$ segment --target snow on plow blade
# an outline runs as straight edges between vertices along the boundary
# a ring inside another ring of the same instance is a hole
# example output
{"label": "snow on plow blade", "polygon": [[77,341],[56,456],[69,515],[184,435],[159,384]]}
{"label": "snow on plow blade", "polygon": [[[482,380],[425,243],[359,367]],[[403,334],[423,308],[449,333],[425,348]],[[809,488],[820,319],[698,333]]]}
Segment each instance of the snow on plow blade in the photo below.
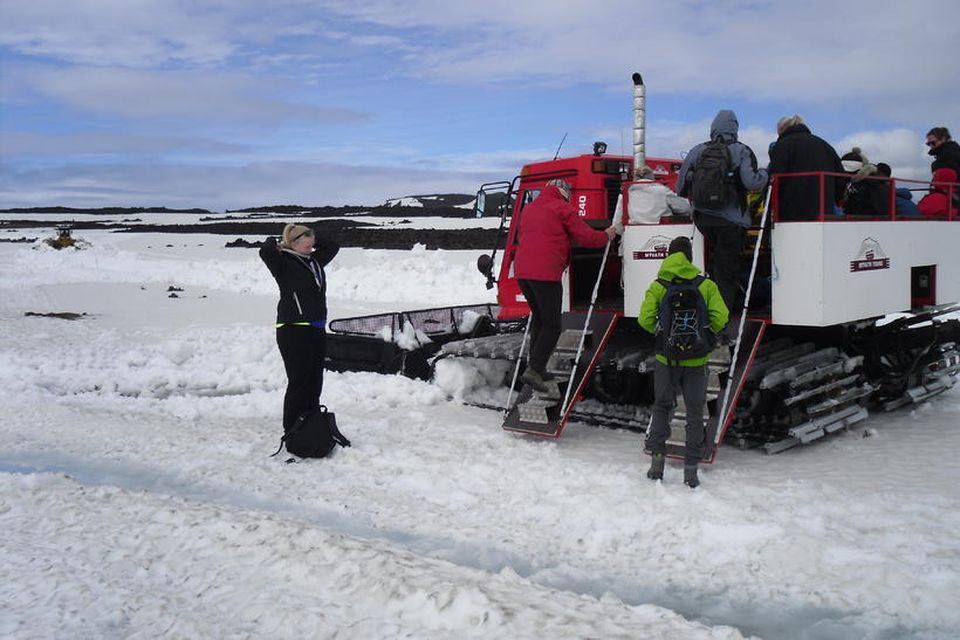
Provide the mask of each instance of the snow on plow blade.
{"label": "snow on plow blade", "polygon": [[335,371],[367,371],[386,374],[401,373],[413,378],[428,379],[433,371],[429,360],[445,342],[489,334],[491,325],[500,310],[496,304],[476,304],[396,312],[332,320],[328,325],[326,368]]}

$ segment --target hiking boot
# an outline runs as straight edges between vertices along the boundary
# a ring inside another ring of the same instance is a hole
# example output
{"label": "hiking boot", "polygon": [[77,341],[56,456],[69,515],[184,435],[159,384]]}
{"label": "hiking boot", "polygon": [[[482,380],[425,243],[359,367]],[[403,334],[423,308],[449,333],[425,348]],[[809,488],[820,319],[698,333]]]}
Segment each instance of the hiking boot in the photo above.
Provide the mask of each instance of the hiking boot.
{"label": "hiking boot", "polygon": [[684,484],[691,488],[696,488],[700,483],[698,477],[698,467],[697,463],[692,465],[688,464],[684,466]]}
{"label": "hiking boot", "polygon": [[544,380],[544,384],[547,390],[543,391],[537,391],[537,396],[545,400],[560,400],[561,396],[558,384],[555,380],[552,379],[548,380]]}
{"label": "hiking boot", "polygon": [[520,378],[521,382],[525,383],[537,391],[543,393],[547,393],[550,391],[549,386],[542,376],[536,371],[529,367],[528,366]]}
{"label": "hiking boot", "polygon": [[651,465],[646,475],[648,479],[655,480],[662,480],[665,463],[665,454],[651,454]]}

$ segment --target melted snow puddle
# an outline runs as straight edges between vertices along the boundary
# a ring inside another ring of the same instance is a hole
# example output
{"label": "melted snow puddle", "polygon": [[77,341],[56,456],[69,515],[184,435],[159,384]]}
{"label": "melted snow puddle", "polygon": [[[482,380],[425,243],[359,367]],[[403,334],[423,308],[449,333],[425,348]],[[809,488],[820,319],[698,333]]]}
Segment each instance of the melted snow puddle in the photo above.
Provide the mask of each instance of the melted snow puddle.
{"label": "melted snow puddle", "polygon": [[845,611],[807,606],[785,607],[780,602],[733,602],[725,592],[704,592],[669,586],[636,584],[636,578],[591,572],[568,565],[535,566],[529,559],[498,548],[445,538],[380,528],[345,514],[296,503],[241,493],[235,488],[196,483],[173,477],[157,470],[110,463],[81,462],[57,456],[19,454],[17,461],[0,458],[0,472],[25,475],[47,473],[62,474],[84,485],[106,485],[134,492],[142,491],[196,501],[221,507],[272,513],[357,538],[382,540],[418,554],[495,574],[508,570],[539,585],[600,599],[614,596],[629,605],[652,604],[672,610],[687,619],[709,625],[727,625],[746,635],[775,638],[812,640],[854,637],[893,638],[929,637],[937,631],[904,628],[894,617],[885,616],[880,621],[876,612]]}

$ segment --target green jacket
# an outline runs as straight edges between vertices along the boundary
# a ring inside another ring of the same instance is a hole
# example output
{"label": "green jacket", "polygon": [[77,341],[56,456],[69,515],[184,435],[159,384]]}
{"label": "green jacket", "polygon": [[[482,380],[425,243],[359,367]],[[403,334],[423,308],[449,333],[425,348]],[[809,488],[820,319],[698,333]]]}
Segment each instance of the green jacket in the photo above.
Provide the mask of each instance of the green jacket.
{"label": "green jacket", "polygon": [[[729,312],[720,294],[716,283],[706,277],[698,287],[705,300],[711,327],[715,333],[719,333],[728,322]],[[638,322],[642,328],[650,333],[656,333],[661,302],[667,289],[655,279],[647,290],[638,315]],[[658,277],[668,281],[678,278],[691,280],[700,275],[699,269],[688,260],[684,254],[677,252],[664,259],[658,273]],[[710,357],[704,357],[678,361],[680,366],[695,367],[704,365]],[[658,353],[655,359],[664,364],[668,364],[667,358]]]}

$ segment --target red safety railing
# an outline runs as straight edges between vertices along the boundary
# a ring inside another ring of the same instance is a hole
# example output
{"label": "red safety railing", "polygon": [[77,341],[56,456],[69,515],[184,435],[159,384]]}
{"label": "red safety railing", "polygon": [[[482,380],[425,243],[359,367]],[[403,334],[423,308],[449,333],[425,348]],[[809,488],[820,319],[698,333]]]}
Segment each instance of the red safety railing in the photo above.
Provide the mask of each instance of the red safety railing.
{"label": "red safety railing", "polygon": [[[960,220],[960,213],[954,203],[956,196],[960,191],[960,184],[917,180],[880,176],[866,176],[860,180],[879,181],[886,184],[886,211],[853,214],[843,213],[841,205],[842,193],[835,193],[835,201],[827,202],[825,198],[826,180],[840,178],[848,182],[852,174],[821,171],[776,174],[772,176],[771,183],[772,195],[770,200],[771,218],[776,222],[780,222],[780,185],[787,180],[799,178],[816,178],[817,202],[816,210],[785,221],[845,222],[871,220]],[[924,215],[920,213],[908,214],[898,214],[896,210],[896,192],[898,184],[918,185],[908,189],[912,192],[930,192],[934,186],[946,195],[947,208],[944,214],[935,216]],[[625,226],[629,224],[629,187],[635,184],[645,184],[662,183],[656,180],[638,180],[621,182],[622,221]],[[662,218],[660,224],[672,224],[678,221],[674,218]],[[832,208],[829,212],[825,210],[828,205]]]}
{"label": "red safety railing", "polygon": [[[954,203],[956,195],[960,190],[960,184],[915,180],[881,176],[867,176],[860,179],[866,181],[880,181],[886,183],[886,211],[850,214],[842,211],[842,193],[835,193],[835,202],[827,202],[825,197],[826,180],[840,178],[847,182],[851,181],[851,174],[845,173],[819,171],[787,173],[773,175],[771,181],[772,196],[770,202],[772,218],[775,222],[781,221],[781,183],[785,186],[787,180],[803,178],[817,178],[817,211],[791,217],[787,222],[807,221],[834,222],[874,220],[960,220],[960,215]],[[923,187],[910,188],[910,192],[921,191],[933,193],[934,187],[946,196],[947,207],[942,215],[930,216],[919,213],[909,214],[896,214],[896,192],[898,183],[919,185]],[[827,205],[834,206],[841,211],[824,211]]]}

